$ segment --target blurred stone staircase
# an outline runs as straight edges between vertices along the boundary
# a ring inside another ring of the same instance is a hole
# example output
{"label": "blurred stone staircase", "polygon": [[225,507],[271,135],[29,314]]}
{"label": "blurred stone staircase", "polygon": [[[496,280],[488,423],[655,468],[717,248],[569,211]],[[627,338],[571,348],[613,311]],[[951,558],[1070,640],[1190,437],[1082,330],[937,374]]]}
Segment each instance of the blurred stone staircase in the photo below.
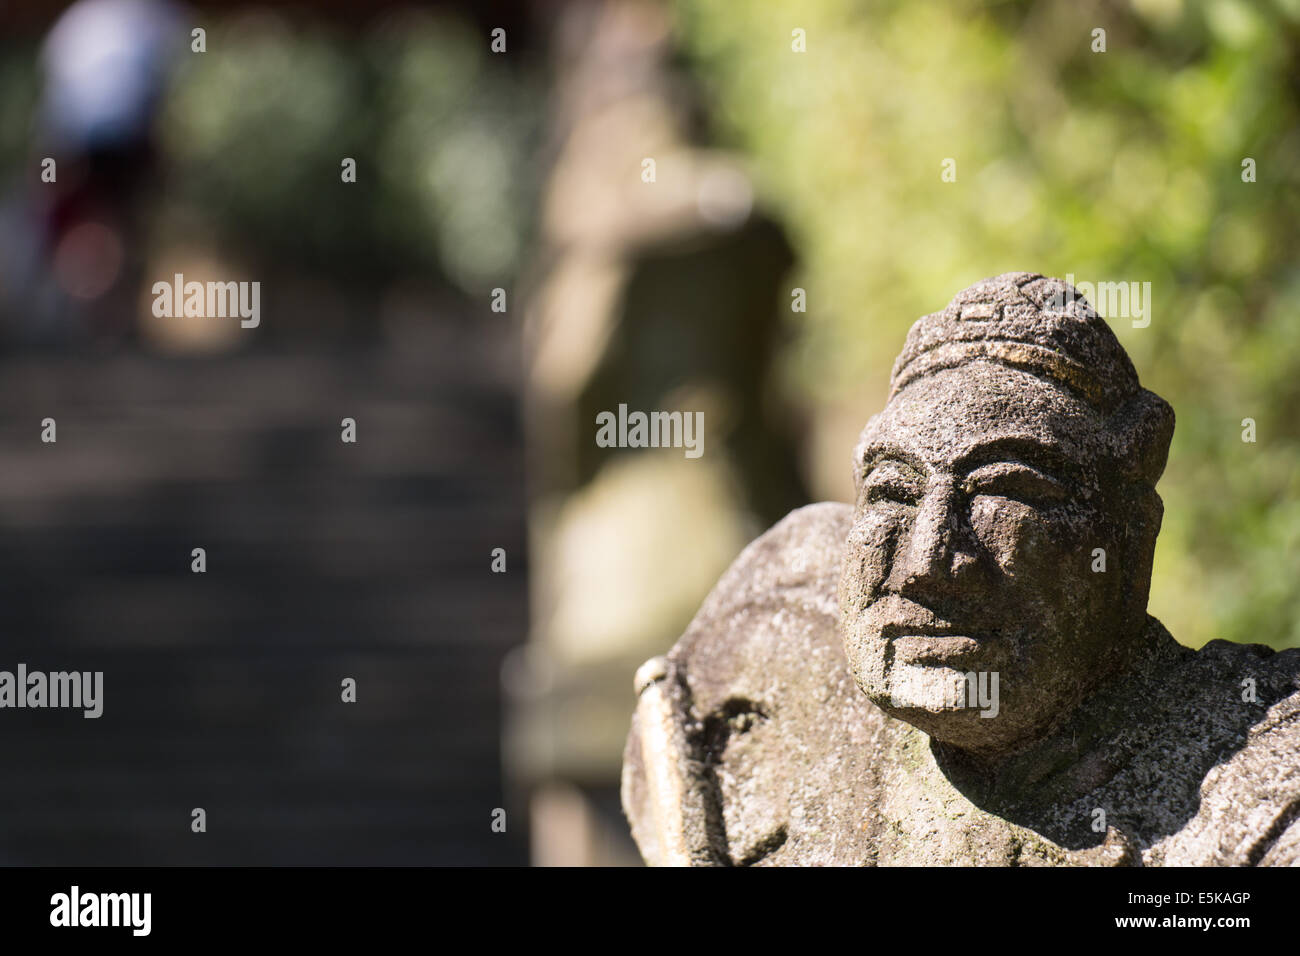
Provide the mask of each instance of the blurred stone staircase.
{"label": "blurred stone staircase", "polygon": [[[505,326],[429,327],[395,342],[340,351],[177,360],[129,354],[6,357],[0,363],[0,669],[103,670],[104,716],[90,721],[78,711],[0,710],[0,863],[60,865],[155,864],[493,864],[525,862],[524,813],[510,814],[506,834],[491,832],[492,809],[512,806],[501,790],[499,662],[526,634],[523,475],[512,340]],[[339,441],[343,417],[358,421],[357,444]],[[490,573],[492,548],[507,550],[508,572]],[[40,442],[40,421],[57,420],[57,444]],[[340,701],[342,678],[357,679],[357,703]],[[189,570],[194,547],[206,548],[207,573]],[[190,832],[194,807],[207,810],[207,833]]]}

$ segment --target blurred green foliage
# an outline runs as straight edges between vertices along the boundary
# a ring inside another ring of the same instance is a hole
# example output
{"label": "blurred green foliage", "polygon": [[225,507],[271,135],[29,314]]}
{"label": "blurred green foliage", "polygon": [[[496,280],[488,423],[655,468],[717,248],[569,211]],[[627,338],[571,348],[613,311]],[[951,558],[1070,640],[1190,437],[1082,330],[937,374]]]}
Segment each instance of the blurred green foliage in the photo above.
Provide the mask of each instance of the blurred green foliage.
{"label": "blurred green foliage", "polygon": [[[10,41],[0,43],[0,175],[7,181],[20,174],[31,153],[32,119],[37,96],[36,53],[32,45]],[[40,173],[28,171],[34,180]]]}
{"label": "blurred green foliage", "polygon": [[[800,254],[809,308],[788,373],[811,401],[830,404],[874,382],[883,401],[889,368],[911,322],[975,280],[1005,271],[1026,270],[1085,281],[1151,281],[1153,305],[1148,329],[1110,320],[1147,386],[1171,401],[1179,421],[1161,491],[1167,505],[1150,608],[1181,640],[1196,647],[1213,638],[1300,647],[1300,259],[1300,0],[1150,0],[1042,4],[859,0],[678,0],[681,39],[709,91],[722,137],[751,157],[761,196],[785,219]],[[1257,421],[1258,443],[1242,443],[1242,419]],[[1256,160],[1257,183],[1242,182],[1242,160]],[[956,159],[957,181],[941,182],[943,159]],[[791,50],[795,28],[806,30],[806,53]],[[1106,52],[1092,52],[1095,28],[1106,29]]]}
{"label": "blurred green foliage", "polygon": [[[539,68],[525,57],[492,56],[488,36],[456,16],[410,9],[397,11],[354,35],[328,23],[258,9],[210,22],[204,55],[185,54],[163,103],[159,126],[163,174],[150,196],[160,214],[158,241],[166,244],[199,232],[246,259],[344,281],[438,274],[465,293],[478,294],[515,274],[528,241],[539,178],[533,159],[544,115]],[[38,146],[39,36],[0,44],[0,173],[10,187],[19,176],[35,179],[33,156]],[[357,183],[345,186],[339,177],[344,156],[357,160]]]}
{"label": "blurred green foliage", "polygon": [[[521,254],[536,185],[529,161],[543,110],[528,68],[489,53],[488,39],[457,18],[406,10],[357,36],[264,11],[219,23],[209,30],[206,55],[191,57],[165,104],[163,132],[173,198],[199,211],[238,251],[284,265],[325,272],[334,276],[440,272],[466,292],[476,292],[512,274]],[[344,156],[357,160],[357,184],[344,186],[339,177]]]}

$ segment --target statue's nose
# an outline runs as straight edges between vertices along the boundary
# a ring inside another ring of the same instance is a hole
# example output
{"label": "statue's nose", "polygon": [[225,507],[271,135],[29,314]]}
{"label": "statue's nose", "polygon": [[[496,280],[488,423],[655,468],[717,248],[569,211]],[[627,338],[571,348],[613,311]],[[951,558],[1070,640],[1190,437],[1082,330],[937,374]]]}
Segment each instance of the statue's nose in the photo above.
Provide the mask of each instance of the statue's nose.
{"label": "statue's nose", "polygon": [[956,572],[956,556],[958,533],[957,494],[952,481],[937,481],[926,491],[909,526],[900,536],[891,574],[891,583],[895,591],[905,596],[937,585],[950,584]]}

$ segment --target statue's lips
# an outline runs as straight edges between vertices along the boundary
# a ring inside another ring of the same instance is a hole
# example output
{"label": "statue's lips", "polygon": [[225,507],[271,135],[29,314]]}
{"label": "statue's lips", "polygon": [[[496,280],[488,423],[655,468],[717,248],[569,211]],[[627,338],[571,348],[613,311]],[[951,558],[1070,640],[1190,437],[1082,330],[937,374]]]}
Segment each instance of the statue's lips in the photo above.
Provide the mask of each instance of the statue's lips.
{"label": "statue's lips", "polygon": [[982,650],[988,651],[988,642],[981,632],[895,593],[888,593],[866,609],[864,623],[882,639],[891,644],[893,660],[911,663],[956,664]]}
{"label": "statue's lips", "polygon": [[926,634],[900,633],[890,639],[893,645],[895,660],[912,663],[956,664],[978,652],[982,646],[980,641],[965,635],[955,634]]}
{"label": "statue's lips", "polygon": [[880,626],[880,636],[892,643],[894,660],[916,663],[954,664],[980,650],[984,642],[948,622],[922,624],[906,622],[891,622]]}

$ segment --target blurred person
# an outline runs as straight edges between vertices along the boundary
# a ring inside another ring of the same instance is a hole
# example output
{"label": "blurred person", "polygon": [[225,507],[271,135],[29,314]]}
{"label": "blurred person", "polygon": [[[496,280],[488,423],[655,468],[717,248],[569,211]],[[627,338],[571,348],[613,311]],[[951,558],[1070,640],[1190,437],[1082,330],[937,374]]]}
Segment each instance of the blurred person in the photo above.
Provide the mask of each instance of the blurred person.
{"label": "blurred person", "polygon": [[[140,202],[159,172],[154,124],[178,51],[189,37],[176,7],[162,0],[81,0],[67,9],[52,27],[41,50],[42,96],[37,110],[33,161],[20,187],[0,204],[0,312],[7,341],[22,346],[64,346],[79,342],[127,339],[132,335],[139,283],[138,248],[143,229]],[[54,160],[52,182],[49,178],[47,158]]]}

